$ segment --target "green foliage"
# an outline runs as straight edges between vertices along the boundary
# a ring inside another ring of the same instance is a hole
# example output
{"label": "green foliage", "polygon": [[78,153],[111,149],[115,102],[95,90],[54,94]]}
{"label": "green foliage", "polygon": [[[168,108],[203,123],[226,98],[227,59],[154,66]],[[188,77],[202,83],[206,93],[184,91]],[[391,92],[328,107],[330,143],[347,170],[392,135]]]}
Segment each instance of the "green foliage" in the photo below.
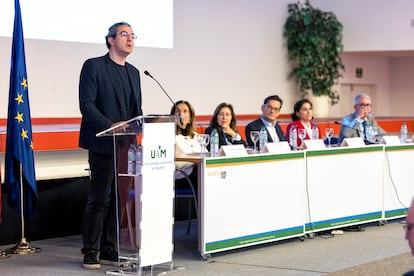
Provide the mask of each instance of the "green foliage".
{"label": "green foliage", "polygon": [[286,40],[288,52],[288,57],[292,64],[293,69],[290,75],[296,77],[304,97],[307,96],[308,91],[312,90],[315,96],[327,95],[332,105],[338,103],[339,99],[339,95],[337,91],[333,89],[333,86],[342,75],[344,68],[340,55],[343,49],[342,38],[343,27],[334,14],[330,12],[324,12],[311,6],[308,0],[303,4],[299,3],[288,4],[288,17],[284,26],[284,36]]}

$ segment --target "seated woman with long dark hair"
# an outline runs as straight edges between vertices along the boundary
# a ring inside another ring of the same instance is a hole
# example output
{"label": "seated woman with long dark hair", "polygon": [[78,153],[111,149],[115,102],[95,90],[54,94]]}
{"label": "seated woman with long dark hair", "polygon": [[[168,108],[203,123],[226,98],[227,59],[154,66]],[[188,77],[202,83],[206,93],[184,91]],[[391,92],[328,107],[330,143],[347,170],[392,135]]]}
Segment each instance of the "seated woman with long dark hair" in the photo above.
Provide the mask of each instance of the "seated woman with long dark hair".
{"label": "seated woman with long dark hair", "polygon": [[[216,108],[210,121],[209,126],[205,131],[205,134],[211,134],[212,130],[216,129],[219,135],[219,146],[226,145],[241,144],[245,146],[247,145],[245,141],[242,138],[237,128],[236,120],[236,116],[232,105],[227,103],[220,103]],[[209,145],[207,147],[209,150]]]}

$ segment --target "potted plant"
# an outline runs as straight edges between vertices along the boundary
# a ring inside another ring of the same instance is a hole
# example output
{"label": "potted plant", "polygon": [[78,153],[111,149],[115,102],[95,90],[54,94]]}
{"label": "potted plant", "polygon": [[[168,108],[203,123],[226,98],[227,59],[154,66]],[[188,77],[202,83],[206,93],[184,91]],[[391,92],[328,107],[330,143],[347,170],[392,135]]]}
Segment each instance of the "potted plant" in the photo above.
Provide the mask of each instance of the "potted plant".
{"label": "potted plant", "polygon": [[307,0],[303,3],[297,2],[288,5],[288,16],[284,26],[284,36],[286,40],[289,61],[292,63],[292,68],[291,76],[295,76],[304,98],[311,91],[315,97],[327,96],[332,105],[338,103],[339,99],[338,91],[334,90],[334,85],[341,76],[344,68],[340,55],[343,49],[342,36],[343,26],[332,12],[325,12],[313,7]]}

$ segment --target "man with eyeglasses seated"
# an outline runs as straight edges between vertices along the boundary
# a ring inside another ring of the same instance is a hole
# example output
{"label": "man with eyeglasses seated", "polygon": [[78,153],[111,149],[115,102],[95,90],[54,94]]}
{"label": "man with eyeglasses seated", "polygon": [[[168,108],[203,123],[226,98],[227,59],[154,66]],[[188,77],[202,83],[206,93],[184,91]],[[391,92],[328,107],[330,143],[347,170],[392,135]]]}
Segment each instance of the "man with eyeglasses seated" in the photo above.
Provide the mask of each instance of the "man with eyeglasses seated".
{"label": "man with eyeglasses seated", "polygon": [[280,114],[280,112],[283,102],[281,98],[277,95],[272,95],[265,98],[263,105],[261,107],[262,114],[259,118],[251,122],[246,126],[245,131],[246,138],[248,146],[254,147],[254,144],[250,136],[250,131],[260,131],[262,127],[265,127],[267,131],[267,142],[272,142],[287,141],[283,131],[280,126],[277,120]]}
{"label": "man with eyeglasses seated", "polygon": [[[371,109],[372,107],[371,98],[368,94],[362,93],[356,96],[354,100],[354,108],[355,112],[345,116],[342,120],[339,138],[338,139],[339,145],[345,138],[356,137],[360,137],[367,143],[374,143],[380,141],[381,139],[386,133],[378,124],[375,119]],[[374,140],[370,137],[366,137],[366,125],[370,125],[373,132]]]}

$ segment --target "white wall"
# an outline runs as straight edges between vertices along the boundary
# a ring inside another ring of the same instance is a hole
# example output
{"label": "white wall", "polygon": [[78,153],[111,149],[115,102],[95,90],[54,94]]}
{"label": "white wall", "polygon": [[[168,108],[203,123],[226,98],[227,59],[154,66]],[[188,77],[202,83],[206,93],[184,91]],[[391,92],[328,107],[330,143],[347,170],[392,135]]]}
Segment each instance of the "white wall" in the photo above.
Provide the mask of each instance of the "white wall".
{"label": "white wall", "polygon": [[410,0],[315,0],[311,0],[312,5],[326,11],[332,11],[338,18],[344,27],[344,35],[343,40],[346,51],[363,51],[414,50],[414,26],[411,25],[414,18],[413,9],[414,11],[414,1]]}
{"label": "white wall", "polygon": [[404,116],[414,116],[413,106],[414,98],[414,80],[413,76],[414,68],[414,57],[405,57],[403,58],[393,58],[390,63],[391,87],[389,95],[390,95],[388,104],[389,104],[391,110],[396,111],[395,113]]}
{"label": "white wall", "polygon": [[[283,60],[285,54],[282,42],[282,26],[284,19],[285,6],[284,1],[261,0],[260,4],[249,0],[208,0],[176,0],[174,6],[175,49],[137,48],[128,60],[142,71],[147,70],[158,79],[174,100],[187,99],[194,104],[197,114],[211,114],[218,103],[222,101],[233,102],[237,113],[257,113],[264,97],[271,93],[277,93],[288,99],[289,84],[286,79],[287,65]],[[25,40],[26,56],[32,117],[63,117],[80,116],[78,109],[78,81],[81,65],[86,58],[105,54],[106,49],[102,38],[102,45],[56,42],[51,41]],[[142,74],[143,102],[144,113],[168,113],[171,104],[154,81]],[[0,73],[0,102],[7,103],[8,88],[10,49],[10,39],[0,38]],[[0,117],[7,117],[7,108],[4,104],[0,111]],[[135,32],[139,33],[139,26],[133,26]],[[108,25],[101,28],[107,29]]]}
{"label": "white wall", "polygon": [[[393,115],[392,109],[391,109],[389,97],[391,91],[390,58],[386,57],[368,56],[347,54],[343,54],[343,61],[346,65],[346,69],[340,83],[351,84],[355,84],[374,85],[376,89],[376,106],[375,108],[377,116],[389,116]],[[363,78],[357,78],[356,76],[356,68],[363,68]],[[349,108],[349,113],[353,111],[352,104]],[[338,116],[342,114],[334,114]]]}
{"label": "white wall", "polygon": [[[141,49],[136,53],[141,64],[141,68],[150,71],[162,84],[174,99],[186,99],[194,104],[197,114],[211,114],[218,103],[224,101],[231,102],[234,106],[237,113],[258,113],[264,97],[272,93],[278,93],[284,98],[288,98],[291,89],[287,79],[288,66],[284,60],[285,51],[282,41],[282,27],[284,20],[285,1],[263,0],[259,2],[247,0],[232,0],[228,1],[214,0],[205,1],[199,0],[182,0],[175,2],[175,48],[171,51],[166,50],[162,51],[151,49]],[[166,112],[171,105],[151,79],[144,79],[144,106],[145,112]]]}
{"label": "white wall", "polygon": [[[294,102],[298,99],[294,83],[288,79],[289,69],[286,59],[286,51],[282,34],[287,11],[286,4],[297,0],[262,0],[258,1],[244,0],[175,0],[174,9],[175,49],[136,48],[128,60],[142,71],[147,70],[158,79],[174,100],[185,99],[193,103],[197,114],[204,115],[211,114],[218,103],[225,101],[233,103],[237,114],[252,114],[257,113],[264,97],[277,92],[285,101],[282,113],[290,113]],[[107,51],[102,38],[102,45],[33,40],[25,40],[27,66],[32,117],[79,117],[78,104],[78,82],[80,69],[84,60],[93,56],[103,55]],[[414,41],[413,28],[403,28],[409,19],[409,11],[414,10],[414,1],[406,0],[346,0],[313,0],[314,6],[328,10],[333,10],[344,24],[345,28],[344,44],[347,51],[371,51],[385,49],[397,49],[414,50]],[[378,103],[386,116],[402,114],[398,103],[404,103],[404,81],[400,80],[398,89],[400,93],[391,99],[396,103],[390,105],[390,83],[394,83],[392,74],[386,76],[390,69],[386,58],[376,58],[350,57],[346,56],[344,60],[347,67],[360,66],[365,67],[366,77],[363,81],[377,83],[380,90]],[[168,113],[171,104],[154,81],[142,74],[143,102],[144,113]],[[7,114],[9,71],[11,39],[0,37],[0,118],[5,118]],[[392,70],[399,71],[400,62],[392,63]],[[348,72],[355,71],[347,69],[345,82],[349,80]],[[408,73],[414,69],[405,67],[403,71]],[[135,32],[139,33],[139,26],[133,26]],[[335,111],[333,107],[331,116],[338,116]],[[106,30],[109,26],[101,26]]]}

